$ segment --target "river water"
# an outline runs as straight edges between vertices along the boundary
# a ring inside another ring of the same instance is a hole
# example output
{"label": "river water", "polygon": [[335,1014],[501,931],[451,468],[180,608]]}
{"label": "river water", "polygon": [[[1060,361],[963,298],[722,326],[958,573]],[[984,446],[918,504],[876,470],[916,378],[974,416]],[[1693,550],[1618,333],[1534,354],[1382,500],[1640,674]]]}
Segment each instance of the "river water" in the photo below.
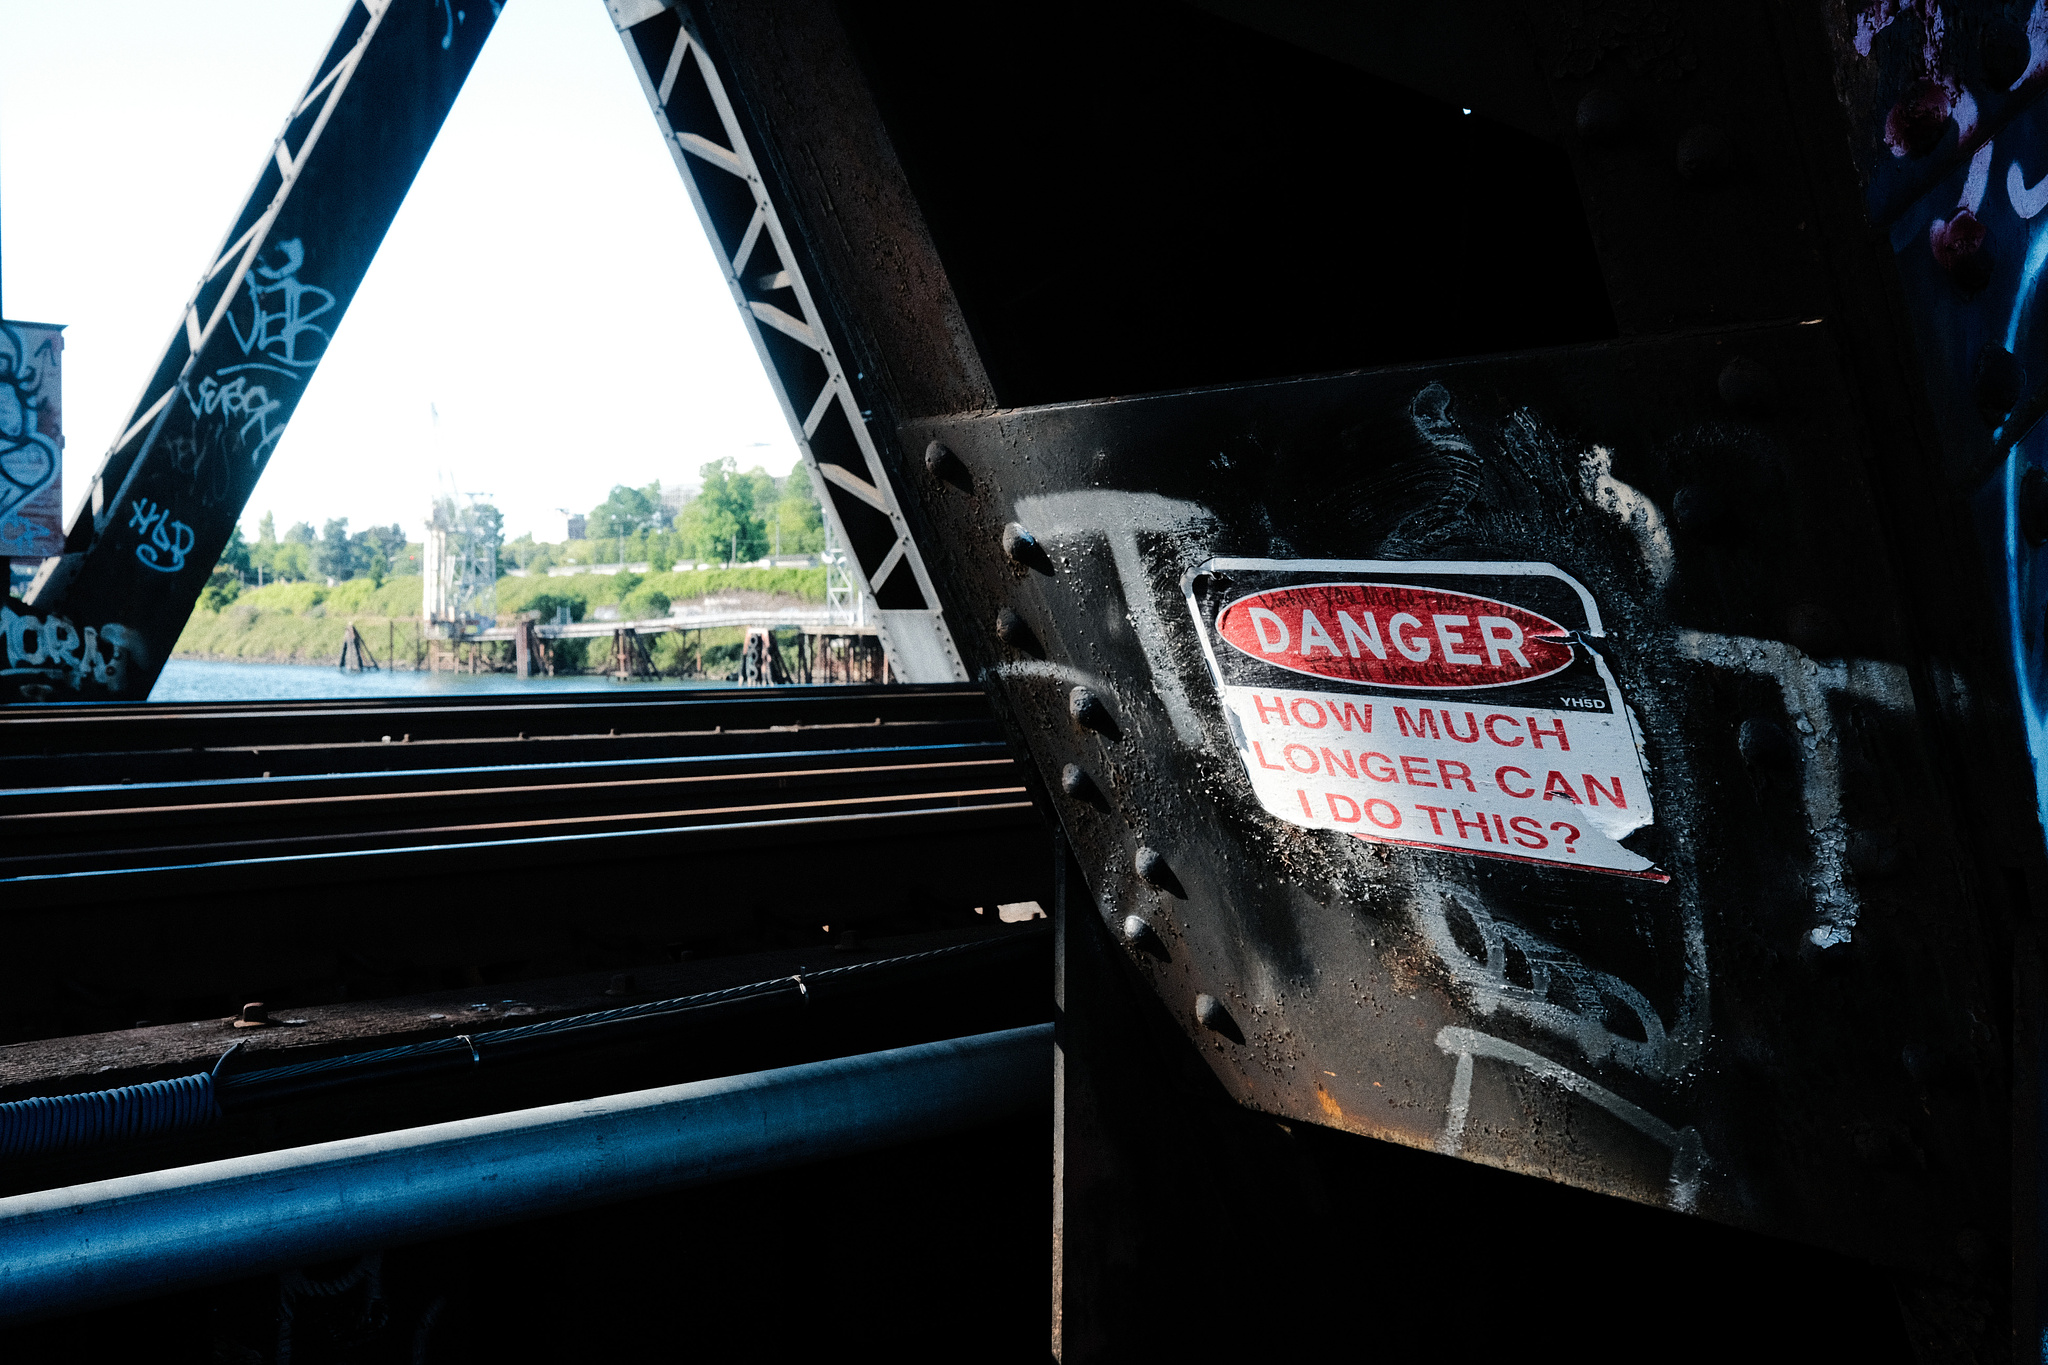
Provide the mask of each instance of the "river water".
{"label": "river water", "polygon": [[735,685],[724,681],[666,680],[619,683],[600,676],[535,677],[523,680],[509,674],[469,674],[446,672],[368,670],[352,674],[330,666],[171,660],[165,666],[148,700],[155,702],[311,700],[518,693],[602,692],[615,694],[621,690],[726,688]]}

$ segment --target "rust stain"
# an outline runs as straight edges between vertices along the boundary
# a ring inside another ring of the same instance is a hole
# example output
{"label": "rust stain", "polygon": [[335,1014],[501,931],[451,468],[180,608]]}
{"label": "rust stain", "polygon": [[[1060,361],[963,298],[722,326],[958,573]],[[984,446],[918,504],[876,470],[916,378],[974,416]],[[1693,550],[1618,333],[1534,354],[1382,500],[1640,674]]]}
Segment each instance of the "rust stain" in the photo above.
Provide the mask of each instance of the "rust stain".
{"label": "rust stain", "polygon": [[1325,1115],[1332,1123],[1341,1124],[1345,1121],[1345,1115],[1339,1103],[1318,1081],[1316,1085],[1316,1093],[1318,1101]]}

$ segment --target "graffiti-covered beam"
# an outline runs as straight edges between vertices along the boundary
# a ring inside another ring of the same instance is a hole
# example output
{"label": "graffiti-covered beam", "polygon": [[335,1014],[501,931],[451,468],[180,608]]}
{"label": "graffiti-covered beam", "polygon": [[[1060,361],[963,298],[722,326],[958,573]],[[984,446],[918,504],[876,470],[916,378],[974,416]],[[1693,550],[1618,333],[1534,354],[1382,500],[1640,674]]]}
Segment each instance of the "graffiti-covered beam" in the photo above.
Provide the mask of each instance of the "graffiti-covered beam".
{"label": "graffiti-covered beam", "polygon": [[62,555],[47,563],[28,593],[28,612],[8,608],[0,701],[137,698],[147,695],[502,8],[502,0],[357,0],[286,121],[242,208],[203,273],[163,353],[68,529]]}

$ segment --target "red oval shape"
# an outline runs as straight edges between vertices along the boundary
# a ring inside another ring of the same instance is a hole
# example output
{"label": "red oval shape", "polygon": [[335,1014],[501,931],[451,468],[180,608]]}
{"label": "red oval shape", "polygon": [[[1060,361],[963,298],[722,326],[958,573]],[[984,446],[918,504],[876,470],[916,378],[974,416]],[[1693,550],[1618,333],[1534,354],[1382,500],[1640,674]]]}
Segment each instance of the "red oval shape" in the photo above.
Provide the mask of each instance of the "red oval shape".
{"label": "red oval shape", "polygon": [[1399,688],[1469,689],[1525,682],[1559,672],[1573,661],[1568,630],[1547,618],[1507,603],[1450,590],[1383,583],[1321,583],[1266,590],[1234,600],[1217,616],[1217,634],[1246,656],[1306,675]]}

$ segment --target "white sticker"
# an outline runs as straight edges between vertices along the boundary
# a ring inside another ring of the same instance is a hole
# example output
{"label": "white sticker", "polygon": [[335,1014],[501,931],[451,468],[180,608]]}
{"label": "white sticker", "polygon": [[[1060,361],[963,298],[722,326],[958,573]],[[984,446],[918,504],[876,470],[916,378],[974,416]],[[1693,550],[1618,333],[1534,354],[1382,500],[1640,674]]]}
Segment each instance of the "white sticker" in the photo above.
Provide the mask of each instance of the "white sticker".
{"label": "white sticker", "polygon": [[1585,588],[1552,565],[1537,563],[1216,559],[1193,570],[1183,583],[1241,760],[1264,809],[1289,824],[1347,832],[1366,840],[1668,881],[1668,876],[1618,841],[1654,820],[1640,738],[1617,684],[1591,641],[1603,636],[1597,606]]}

